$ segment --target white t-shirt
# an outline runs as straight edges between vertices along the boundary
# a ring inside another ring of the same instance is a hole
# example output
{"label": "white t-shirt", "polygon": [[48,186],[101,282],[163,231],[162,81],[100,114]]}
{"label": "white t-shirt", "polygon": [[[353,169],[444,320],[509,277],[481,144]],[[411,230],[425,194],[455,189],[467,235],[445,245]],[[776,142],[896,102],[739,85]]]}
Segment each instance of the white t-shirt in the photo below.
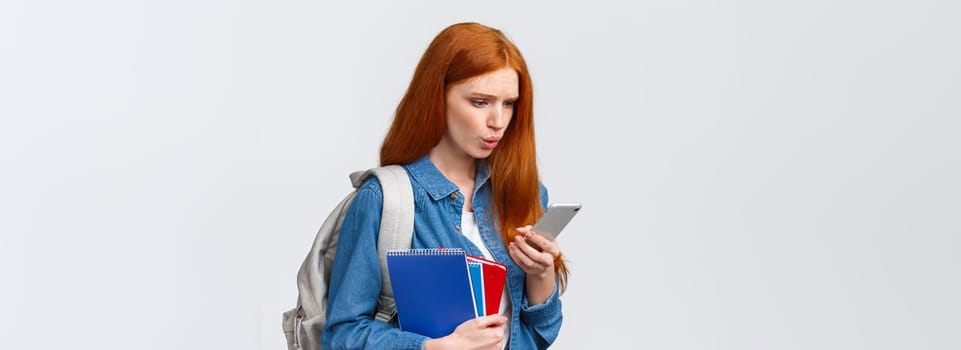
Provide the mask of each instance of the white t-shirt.
{"label": "white t-shirt", "polygon": [[[473,212],[464,211],[462,214],[462,221],[461,226],[462,232],[482,253],[485,259],[494,260],[492,254],[479,235],[479,229],[475,218]],[[505,332],[503,344],[503,349],[507,346],[509,339],[511,327],[511,305],[507,288],[505,286],[500,305],[499,313],[507,318],[507,322],[505,325]]]}

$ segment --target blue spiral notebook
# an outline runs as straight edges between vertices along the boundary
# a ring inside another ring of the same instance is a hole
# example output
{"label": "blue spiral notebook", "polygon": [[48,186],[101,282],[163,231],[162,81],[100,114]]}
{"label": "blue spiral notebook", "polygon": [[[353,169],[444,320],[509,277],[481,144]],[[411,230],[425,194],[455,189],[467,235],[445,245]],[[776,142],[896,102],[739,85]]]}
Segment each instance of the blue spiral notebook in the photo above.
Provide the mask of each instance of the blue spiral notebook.
{"label": "blue spiral notebook", "polygon": [[477,316],[472,287],[464,250],[460,249],[412,249],[389,251],[387,255],[388,271],[397,307],[399,323],[402,330],[416,333],[433,338],[437,338],[449,335],[458,325]]}
{"label": "blue spiral notebook", "polygon": [[468,270],[474,298],[474,303],[477,314],[477,316],[486,316],[486,311],[483,272],[483,266],[480,262],[472,261],[467,261]]}

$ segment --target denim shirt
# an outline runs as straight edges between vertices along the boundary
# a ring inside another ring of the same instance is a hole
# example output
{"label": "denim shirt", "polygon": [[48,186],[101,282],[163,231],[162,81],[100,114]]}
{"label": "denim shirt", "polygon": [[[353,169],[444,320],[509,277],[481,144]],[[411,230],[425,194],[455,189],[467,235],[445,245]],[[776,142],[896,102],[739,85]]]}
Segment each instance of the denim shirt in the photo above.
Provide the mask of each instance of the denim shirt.
{"label": "denim shirt", "polygon": [[[415,333],[401,331],[396,320],[386,323],[373,319],[381,286],[381,274],[377,250],[377,239],[383,201],[380,183],[374,177],[361,186],[344,219],[330,281],[327,322],[322,335],[323,349],[422,349],[428,338]],[[509,349],[546,349],[557,337],[562,321],[561,303],[556,284],[554,292],[544,304],[529,305],[525,291],[526,274],[508,255],[491,213],[490,173],[485,161],[479,161],[473,197],[473,207],[480,235],[496,260],[508,266],[507,284],[512,307]],[[414,233],[411,248],[464,248],[468,254],[482,256],[481,252],[459,231],[465,198],[457,186],[449,181],[426,156],[405,166],[413,187],[415,207]],[[541,204],[548,204],[546,188],[540,187]]]}

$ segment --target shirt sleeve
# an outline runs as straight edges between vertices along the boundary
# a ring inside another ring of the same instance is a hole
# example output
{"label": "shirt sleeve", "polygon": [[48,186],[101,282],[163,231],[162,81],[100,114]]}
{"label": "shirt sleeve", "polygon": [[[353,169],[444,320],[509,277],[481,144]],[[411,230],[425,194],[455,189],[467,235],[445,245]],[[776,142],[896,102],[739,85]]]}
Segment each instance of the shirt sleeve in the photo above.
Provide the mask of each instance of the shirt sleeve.
{"label": "shirt sleeve", "polygon": [[542,209],[542,210],[546,210],[549,204],[549,196],[547,188],[541,182],[539,186],[540,192],[539,192]]}
{"label": "shirt sleeve", "polygon": [[546,349],[555,341],[559,333],[563,319],[562,308],[562,303],[559,297],[559,283],[555,282],[555,287],[552,294],[545,303],[534,305],[530,305],[525,292],[522,302],[520,313],[520,319],[524,326],[528,328],[538,346],[539,349]]}
{"label": "shirt sleeve", "polygon": [[377,249],[377,240],[383,203],[383,198],[379,182],[372,178],[359,189],[343,221],[329,285],[326,323],[322,335],[323,348],[327,350],[340,349],[421,349],[429,338],[410,332],[405,332],[390,324],[373,319],[381,287],[381,272]]}

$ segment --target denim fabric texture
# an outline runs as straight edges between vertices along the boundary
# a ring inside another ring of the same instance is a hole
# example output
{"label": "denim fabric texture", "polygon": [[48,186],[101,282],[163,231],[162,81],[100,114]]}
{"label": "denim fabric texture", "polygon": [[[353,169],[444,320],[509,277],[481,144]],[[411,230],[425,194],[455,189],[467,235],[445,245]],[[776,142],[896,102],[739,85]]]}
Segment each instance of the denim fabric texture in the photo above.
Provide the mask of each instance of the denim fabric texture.
{"label": "denim fabric texture", "polygon": [[[345,217],[330,281],[327,323],[322,335],[323,349],[422,349],[428,338],[414,333],[400,331],[396,319],[391,324],[373,320],[381,284],[381,274],[377,251],[377,238],[383,201],[380,183],[373,177],[362,185]],[[490,172],[484,161],[479,160],[473,197],[473,208],[481,236],[496,260],[509,266],[507,284],[512,305],[512,327],[508,348],[518,350],[547,348],[557,337],[562,321],[561,303],[557,288],[547,302],[537,305],[528,305],[525,289],[525,273],[510,257],[497,230],[491,210]],[[457,186],[448,180],[426,156],[405,166],[412,183],[415,205],[413,248],[464,248],[470,255],[482,256],[481,252],[459,231],[465,198]],[[541,203],[546,206],[548,202],[546,187],[540,186]]]}

